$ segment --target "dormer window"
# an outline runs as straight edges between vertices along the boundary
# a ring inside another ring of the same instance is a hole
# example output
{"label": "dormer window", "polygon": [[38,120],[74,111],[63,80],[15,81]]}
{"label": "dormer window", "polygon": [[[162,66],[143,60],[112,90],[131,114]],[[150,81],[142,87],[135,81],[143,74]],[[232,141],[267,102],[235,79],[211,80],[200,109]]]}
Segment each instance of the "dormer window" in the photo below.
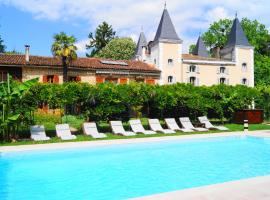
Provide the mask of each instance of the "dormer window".
{"label": "dormer window", "polygon": [[195,65],[191,65],[189,68],[189,72],[196,72],[196,66]]}
{"label": "dormer window", "polygon": [[247,72],[247,65],[248,64],[244,63],[242,65],[242,72]]}
{"label": "dormer window", "polygon": [[169,66],[173,66],[173,59],[168,59],[168,64]]}

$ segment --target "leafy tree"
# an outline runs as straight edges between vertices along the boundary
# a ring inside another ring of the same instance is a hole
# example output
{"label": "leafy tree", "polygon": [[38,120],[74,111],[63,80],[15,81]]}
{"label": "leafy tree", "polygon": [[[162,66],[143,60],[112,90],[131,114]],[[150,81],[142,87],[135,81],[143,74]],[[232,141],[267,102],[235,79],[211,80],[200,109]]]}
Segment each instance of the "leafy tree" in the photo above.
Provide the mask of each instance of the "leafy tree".
{"label": "leafy tree", "polygon": [[192,54],[196,46],[195,44],[191,44],[189,47],[189,53]]}
{"label": "leafy tree", "polygon": [[270,85],[270,57],[264,55],[256,54],[255,57],[255,81],[256,85]]}
{"label": "leafy tree", "polygon": [[87,57],[93,57],[102,49],[113,39],[115,38],[115,36],[116,32],[113,30],[112,26],[107,23],[108,22],[104,22],[98,26],[95,31],[95,33],[93,33],[91,32],[88,37],[89,39],[89,44],[86,45],[86,49],[88,49],[90,50],[90,54],[86,54]]}
{"label": "leafy tree", "polygon": [[1,37],[0,35],[0,53],[4,53],[6,48],[6,46],[2,43],[4,42]]}
{"label": "leafy tree", "polygon": [[96,54],[96,57],[112,59],[117,60],[129,60],[134,56],[135,52],[136,45],[132,39],[130,38],[116,38],[112,40],[107,44],[107,45]]}
{"label": "leafy tree", "polygon": [[22,52],[18,52],[18,51],[14,49],[11,51],[5,51],[5,54],[8,55],[19,55],[24,54]]}
{"label": "leafy tree", "polygon": [[203,42],[204,40],[205,45],[211,49],[216,48],[223,48],[227,41],[227,36],[229,33],[231,29],[232,23],[232,21],[228,19],[222,19],[218,21],[211,24],[207,32],[205,32],[202,36]]}
{"label": "leafy tree", "polygon": [[[255,51],[256,53],[265,54],[269,40],[269,35],[268,31],[264,25],[260,23],[256,20],[250,20],[246,18],[243,18],[241,22],[242,27],[251,45],[255,47]],[[211,24],[207,32],[204,33],[202,37],[204,41],[206,46],[210,48],[212,50],[217,47],[221,49],[226,45],[229,32],[230,32],[232,25],[232,20],[226,19],[222,19],[218,21]]]}
{"label": "leafy tree", "polygon": [[77,58],[77,54],[76,53],[77,47],[75,46],[76,38],[73,36],[68,36],[66,33],[62,32],[58,34],[55,34],[54,37],[54,41],[51,48],[52,54],[57,57],[59,57],[62,59],[63,73],[63,81],[66,82],[67,82],[68,78],[68,66],[72,60],[73,60]]}

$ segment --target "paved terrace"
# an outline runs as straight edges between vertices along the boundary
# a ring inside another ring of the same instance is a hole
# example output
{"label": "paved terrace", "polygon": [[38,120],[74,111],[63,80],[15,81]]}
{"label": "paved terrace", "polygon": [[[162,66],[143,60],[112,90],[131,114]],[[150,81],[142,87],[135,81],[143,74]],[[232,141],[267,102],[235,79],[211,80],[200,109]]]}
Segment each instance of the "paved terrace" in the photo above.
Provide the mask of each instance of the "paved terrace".
{"label": "paved terrace", "polygon": [[[258,177],[212,185],[200,187],[153,195],[144,197],[134,198],[133,200],[203,200],[270,200],[270,176],[265,176],[263,177]],[[0,153],[10,152],[29,151],[38,150],[74,148],[88,148],[105,146],[109,145],[130,144],[150,142],[168,141],[175,140],[197,139],[218,137],[239,136],[244,135],[260,137],[270,137],[270,131],[264,131],[255,131],[244,134],[243,132],[232,132],[212,134],[189,135],[181,136],[160,137],[152,138],[123,139],[121,140],[106,140],[100,141],[80,142],[57,143],[49,144],[28,145],[16,146],[6,146],[0,147]]]}

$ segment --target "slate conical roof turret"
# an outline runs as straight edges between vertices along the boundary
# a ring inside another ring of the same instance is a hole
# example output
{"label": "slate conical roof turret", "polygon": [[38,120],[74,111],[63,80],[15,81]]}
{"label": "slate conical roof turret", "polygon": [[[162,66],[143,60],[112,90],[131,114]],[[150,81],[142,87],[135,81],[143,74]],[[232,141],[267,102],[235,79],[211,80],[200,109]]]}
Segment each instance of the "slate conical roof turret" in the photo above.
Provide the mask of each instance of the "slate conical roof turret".
{"label": "slate conical roof turret", "polygon": [[148,43],[147,45],[147,42],[144,32],[141,32],[139,37],[135,53],[135,56],[140,56],[142,55],[142,51],[143,47],[147,47]]}
{"label": "slate conical roof turret", "polygon": [[196,47],[195,48],[193,52],[193,55],[197,55],[203,57],[209,57],[209,55],[206,47],[201,37],[202,36],[200,36],[197,41]]}
{"label": "slate conical roof turret", "polygon": [[238,46],[246,46],[251,47],[251,46],[243,30],[238,18],[236,17],[233,23],[233,25],[231,31],[228,36],[228,41],[225,47]]}
{"label": "slate conical roof turret", "polygon": [[172,42],[181,43],[182,41],[178,36],[176,32],[175,28],[172,22],[167,9],[165,8],[162,15],[157,31],[154,40],[154,42],[159,41],[167,41]]}

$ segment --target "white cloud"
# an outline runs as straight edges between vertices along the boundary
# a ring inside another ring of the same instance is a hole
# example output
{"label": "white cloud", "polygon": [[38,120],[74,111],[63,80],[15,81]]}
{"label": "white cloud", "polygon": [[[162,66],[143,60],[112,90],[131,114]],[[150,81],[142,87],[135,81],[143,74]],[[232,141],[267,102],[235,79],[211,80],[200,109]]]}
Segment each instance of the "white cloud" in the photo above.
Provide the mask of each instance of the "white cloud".
{"label": "white cloud", "polygon": [[[17,8],[26,12],[30,12],[36,19],[59,20],[69,21],[72,23],[79,23],[81,19],[89,22],[89,28],[94,29],[101,21],[106,21],[114,26],[120,36],[131,36],[134,40],[139,33],[142,25],[149,40],[153,39],[163,8],[164,0],[113,0],[109,1],[105,0],[29,0],[0,0],[0,4],[3,3]],[[268,0],[225,0],[221,1],[213,0],[202,0],[198,1],[182,0],[167,0],[167,6],[180,38],[184,39],[186,44],[195,43],[198,33],[206,30],[210,23],[221,18],[232,18],[237,10],[239,18],[246,17],[253,19],[257,19],[268,27],[270,26],[269,17],[270,4]],[[84,45],[85,39],[77,43],[81,52],[85,52]]]}
{"label": "white cloud", "polygon": [[86,47],[86,43],[87,45],[89,43],[89,39],[83,39],[85,40],[81,40],[77,42],[75,43],[77,44],[75,44],[78,50],[77,49],[78,54],[86,55],[84,54],[87,52]]}

